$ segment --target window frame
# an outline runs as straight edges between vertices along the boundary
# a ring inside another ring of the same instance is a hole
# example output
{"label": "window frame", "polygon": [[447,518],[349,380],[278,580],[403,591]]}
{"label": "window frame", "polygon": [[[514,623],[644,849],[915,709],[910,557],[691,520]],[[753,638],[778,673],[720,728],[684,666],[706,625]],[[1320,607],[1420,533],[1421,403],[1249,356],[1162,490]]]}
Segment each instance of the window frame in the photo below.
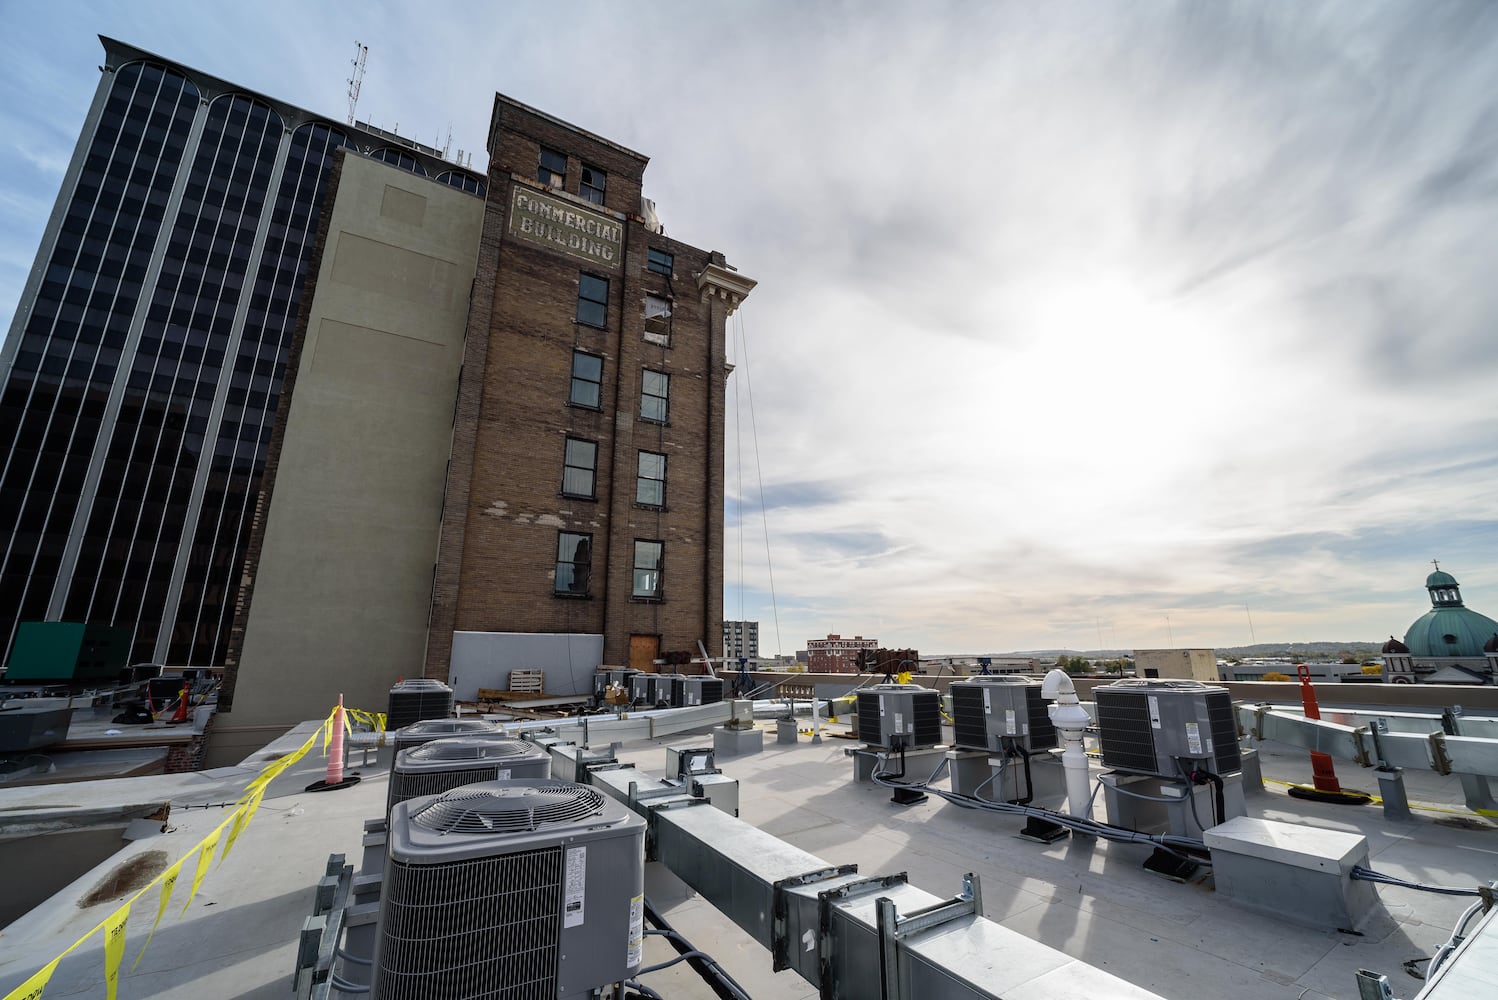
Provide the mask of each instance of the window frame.
{"label": "window frame", "polygon": [[[670,347],[671,322],[673,301],[665,296],[646,292],[644,307],[644,340],[665,347]],[[652,315],[652,305],[657,305],[661,307],[659,311]]]}
{"label": "window frame", "polygon": [[[580,171],[578,195],[583,199],[597,205],[602,206],[604,202],[607,178],[607,172],[583,161]],[[590,175],[598,181],[597,185],[590,182]]]}
{"label": "window frame", "polygon": [[[550,190],[565,190],[568,158],[565,154],[543,145],[539,149],[537,176],[537,181],[542,184]],[[547,165],[548,154],[560,160],[562,168],[560,172]]]}
{"label": "window frame", "polygon": [[[664,542],[660,540],[636,538],[633,543],[632,560],[631,599],[639,601],[659,601],[663,599],[664,558]],[[655,565],[641,566],[641,546],[653,546],[655,551]],[[642,591],[638,581],[641,573],[654,574],[653,589]]]}
{"label": "window frame", "polygon": [[[577,323],[600,329],[607,329],[609,289],[609,278],[585,271],[579,273],[576,320]],[[602,283],[602,299],[594,298],[584,294],[590,288],[590,282]],[[601,313],[601,320],[595,323],[591,318],[591,309],[586,317],[584,306],[597,307]]]}
{"label": "window frame", "polygon": [[[591,557],[593,546],[593,534],[589,532],[577,532],[564,529],[558,529],[553,590],[553,595],[560,597],[582,598],[591,597]],[[576,542],[573,542],[572,558],[564,558],[563,544],[569,538],[587,541],[587,562],[579,563],[576,559]],[[565,565],[571,570],[571,581],[565,590],[561,586],[562,569]],[[579,565],[586,567],[581,590],[576,587],[576,572]]]}
{"label": "window frame", "polygon": [[[564,460],[561,490],[563,496],[596,501],[598,452],[598,442],[569,435],[565,438],[564,449]],[[575,470],[584,470],[585,468],[589,477],[589,492],[581,493],[569,488],[569,473]],[[590,466],[575,465],[572,461],[572,447],[575,444],[591,448],[592,461]]]}
{"label": "window frame", "polygon": [[661,274],[669,278],[673,276],[674,270],[674,254],[655,247],[647,247],[646,271]]}
{"label": "window frame", "polygon": [[[670,376],[668,372],[648,368],[642,370],[642,378],[640,386],[640,400],[639,415],[640,419],[654,423],[665,424],[669,423],[669,396]],[[649,375],[655,375],[664,380],[664,391],[659,394],[647,392],[647,383]],[[660,400],[660,417],[653,416],[646,412],[646,406],[647,400]]]}
{"label": "window frame", "polygon": [[[590,352],[574,349],[568,403],[571,405],[601,412],[603,376],[605,360],[603,356]],[[580,375],[578,371],[578,363],[581,358],[588,358],[596,360],[598,364],[598,376],[596,381]],[[580,383],[593,386],[597,397],[593,403],[583,402],[578,399],[577,388]]]}
{"label": "window frame", "polygon": [[[637,467],[635,504],[642,507],[665,510],[666,504],[667,457],[664,453],[640,449],[637,453]],[[658,501],[641,499],[641,487],[647,483],[658,483],[659,497]],[[659,477],[652,477],[645,475],[644,463],[647,456],[659,459]]]}

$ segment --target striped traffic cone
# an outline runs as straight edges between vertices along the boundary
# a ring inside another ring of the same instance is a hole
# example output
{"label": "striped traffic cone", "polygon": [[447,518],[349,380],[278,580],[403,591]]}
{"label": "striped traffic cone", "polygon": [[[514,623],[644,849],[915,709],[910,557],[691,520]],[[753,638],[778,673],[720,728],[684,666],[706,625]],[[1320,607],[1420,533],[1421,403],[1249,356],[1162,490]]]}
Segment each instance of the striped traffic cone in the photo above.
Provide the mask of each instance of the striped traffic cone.
{"label": "striped traffic cone", "polygon": [[325,778],[305,787],[307,792],[318,792],[348,787],[357,783],[362,779],[356,774],[345,775],[343,766],[344,750],[344,731],[345,723],[343,697],[340,693],[334,717]]}

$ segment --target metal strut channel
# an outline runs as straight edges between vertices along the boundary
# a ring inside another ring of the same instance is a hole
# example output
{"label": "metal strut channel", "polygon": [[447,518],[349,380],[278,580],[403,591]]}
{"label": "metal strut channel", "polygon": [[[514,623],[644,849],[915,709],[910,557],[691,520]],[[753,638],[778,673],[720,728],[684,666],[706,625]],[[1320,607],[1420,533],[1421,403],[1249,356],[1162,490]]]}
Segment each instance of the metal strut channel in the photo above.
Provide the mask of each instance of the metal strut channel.
{"label": "metal strut channel", "polygon": [[945,901],[913,911],[905,916],[899,916],[896,902],[888,897],[880,897],[876,902],[877,926],[879,941],[881,983],[881,1000],[908,1000],[900,974],[900,942],[908,938],[955,919],[967,916],[982,916],[981,885],[976,873],[966,873],[963,878],[963,889],[959,894]]}
{"label": "metal strut channel", "polygon": [[838,996],[833,968],[833,915],[835,906],[854,897],[888,889],[894,886],[908,884],[908,875],[904,871],[896,874],[869,877],[851,882],[818,893],[818,936],[819,1000],[837,1000]]}
{"label": "metal strut channel", "polygon": [[777,880],[772,884],[772,913],[771,936],[772,969],[777,972],[790,968],[788,927],[789,921],[787,888],[803,886],[857,873],[857,864],[820,868],[810,872]]}

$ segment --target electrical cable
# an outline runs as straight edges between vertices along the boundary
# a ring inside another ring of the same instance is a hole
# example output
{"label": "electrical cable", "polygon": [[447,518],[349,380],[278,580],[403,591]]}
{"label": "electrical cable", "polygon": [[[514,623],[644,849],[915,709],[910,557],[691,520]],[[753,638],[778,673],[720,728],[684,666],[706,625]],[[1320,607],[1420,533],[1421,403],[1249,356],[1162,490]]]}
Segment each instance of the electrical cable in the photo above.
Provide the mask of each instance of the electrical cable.
{"label": "electrical cable", "polygon": [[646,986],[636,980],[625,980],[625,987],[636,991],[637,995],[647,998],[647,1000],[664,1000],[661,994]]}
{"label": "electrical cable", "polygon": [[[751,1000],[747,991],[713,958],[702,952],[672,927],[647,896],[642,899],[645,918],[659,933],[667,938],[679,954],[677,961],[688,959],[692,967],[714,993],[722,1000]],[[642,968],[636,975],[642,975],[651,970]]]}
{"label": "electrical cable", "polygon": [[1426,976],[1428,980],[1466,938],[1466,926],[1472,918],[1486,909],[1485,901],[1480,900],[1469,907],[1458,920],[1451,934],[1432,957],[1426,971]]}
{"label": "electrical cable", "polygon": [[1462,896],[1491,897],[1492,889],[1440,886],[1417,883],[1375,871],[1363,866],[1354,866],[1349,873],[1350,878],[1440,894]]}
{"label": "electrical cable", "polygon": [[[1175,856],[1201,864],[1211,865],[1210,855],[1203,841],[1193,838],[1160,834],[1147,834],[1106,823],[1034,806],[995,802],[958,794],[924,785],[887,780],[881,768],[877,764],[870,778],[876,783],[889,788],[917,788],[960,806],[1014,815],[1039,818],[1087,835],[1114,842],[1147,845],[1162,849]],[[878,755],[881,761],[888,763],[888,753]]]}

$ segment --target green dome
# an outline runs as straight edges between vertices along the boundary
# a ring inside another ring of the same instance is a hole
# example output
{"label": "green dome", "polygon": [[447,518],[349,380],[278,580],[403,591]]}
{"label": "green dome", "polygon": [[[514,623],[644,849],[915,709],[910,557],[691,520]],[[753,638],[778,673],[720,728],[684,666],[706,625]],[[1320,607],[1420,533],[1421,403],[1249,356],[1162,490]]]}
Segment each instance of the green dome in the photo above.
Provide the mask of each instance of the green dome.
{"label": "green dome", "polygon": [[1405,635],[1404,643],[1415,657],[1483,657],[1485,644],[1498,630],[1498,621],[1462,606],[1434,608],[1414,622]]}
{"label": "green dome", "polygon": [[1428,576],[1425,585],[1428,588],[1447,586],[1458,586],[1457,580],[1450,574],[1444,571],[1437,570]]}

